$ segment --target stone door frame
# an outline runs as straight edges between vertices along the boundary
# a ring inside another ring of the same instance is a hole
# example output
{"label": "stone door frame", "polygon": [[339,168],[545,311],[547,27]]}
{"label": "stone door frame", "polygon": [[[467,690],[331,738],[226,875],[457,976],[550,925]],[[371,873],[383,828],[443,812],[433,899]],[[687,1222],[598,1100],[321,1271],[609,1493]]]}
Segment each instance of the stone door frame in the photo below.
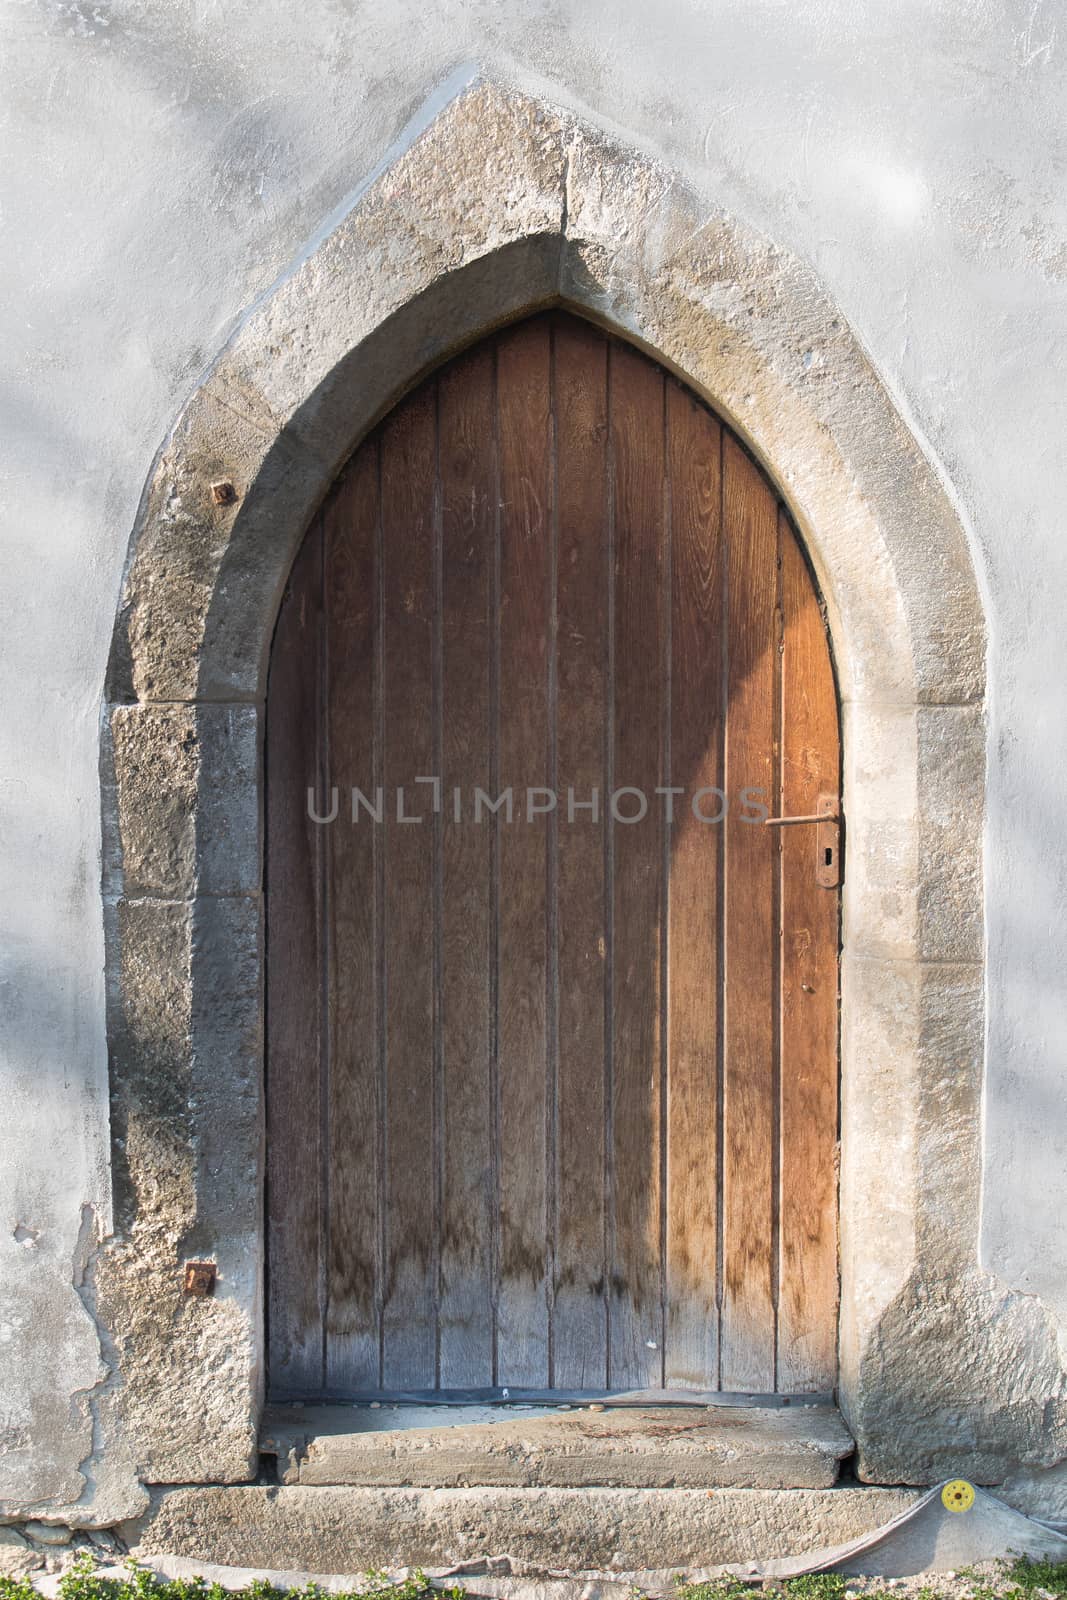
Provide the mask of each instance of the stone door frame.
{"label": "stone door frame", "polygon": [[[870,1479],[929,1482],[945,1462],[989,1480],[1021,1442],[975,1419],[995,1402],[979,1372],[967,1405],[930,1378],[937,1342],[961,1315],[977,1264],[984,1011],[982,869],[985,767],[983,611],[965,534],[948,494],[850,330],[806,267],[719,211],[672,174],[568,114],[482,80],[463,89],[367,188],[344,218],[248,316],[182,413],[151,474],[132,541],[103,710],[104,871],[117,1232],[95,1262],[93,1295],[113,1367],[100,1428],[136,1440],[136,1469],[146,1482],[242,1481],[254,1471],[262,1389],[262,974],[261,721],[272,628],[289,566],[315,510],[362,435],[434,364],[500,323],[560,303],[634,341],[706,399],[745,441],[779,486],[806,541],[827,606],[841,693],[848,845],[843,917],[840,1395]],[[218,1261],[218,1286],[210,1299],[182,1296],[181,1262],[200,1256]]]}

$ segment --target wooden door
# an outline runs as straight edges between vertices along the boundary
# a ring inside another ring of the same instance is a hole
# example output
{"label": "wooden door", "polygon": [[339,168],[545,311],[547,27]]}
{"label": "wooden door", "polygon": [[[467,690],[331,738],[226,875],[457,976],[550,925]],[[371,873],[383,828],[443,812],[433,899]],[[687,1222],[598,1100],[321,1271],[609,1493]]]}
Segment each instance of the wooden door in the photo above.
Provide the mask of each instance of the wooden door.
{"label": "wooden door", "polygon": [[819,601],[796,534],[774,489],[735,437],[684,387],[632,347],[556,311],[501,331],[429,377],[360,445],[307,536],[292,572],[274,638],[267,715],[269,1381],[276,1397],[474,1389],[826,1392],[835,1386],[838,892],[818,885],[814,829],[764,827],[762,816],[807,813],[838,788],[839,738],[831,660]]}

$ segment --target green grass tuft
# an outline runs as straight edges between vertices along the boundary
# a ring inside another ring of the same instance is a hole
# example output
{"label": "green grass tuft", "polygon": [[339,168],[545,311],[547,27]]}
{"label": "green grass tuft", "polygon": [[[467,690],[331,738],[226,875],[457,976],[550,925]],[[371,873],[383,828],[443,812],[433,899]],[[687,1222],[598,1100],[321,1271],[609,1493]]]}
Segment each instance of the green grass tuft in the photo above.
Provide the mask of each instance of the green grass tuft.
{"label": "green grass tuft", "polygon": [[1007,1570],[1007,1575],[1017,1590],[1029,1595],[1040,1589],[1054,1595],[1067,1597],[1067,1562],[1058,1563],[1022,1557],[1009,1564]]}
{"label": "green grass tuft", "polygon": [[782,1586],[782,1592],[792,1600],[843,1600],[848,1581],[838,1573],[816,1573],[785,1580]]}
{"label": "green grass tuft", "polygon": [[751,1600],[754,1592],[753,1586],[736,1577],[724,1576],[724,1577],[691,1584],[680,1584],[676,1593],[685,1600]]}
{"label": "green grass tuft", "polygon": [[[163,1579],[131,1560],[126,1562],[128,1576],[120,1578],[101,1576],[95,1556],[84,1551],[58,1582],[60,1600],[420,1600],[432,1593],[443,1600],[464,1600],[465,1590],[458,1584],[443,1590],[433,1590],[421,1570],[400,1582],[391,1582],[383,1572],[369,1572],[358,1588],[327,1597],[325,1591],[313,1582],[292,1590],[282,1590],[259,1578],[236,1592],[199,1576],[191,1578]],[[0,1577],[0,1600],[41,1600],[30,1577]]]}

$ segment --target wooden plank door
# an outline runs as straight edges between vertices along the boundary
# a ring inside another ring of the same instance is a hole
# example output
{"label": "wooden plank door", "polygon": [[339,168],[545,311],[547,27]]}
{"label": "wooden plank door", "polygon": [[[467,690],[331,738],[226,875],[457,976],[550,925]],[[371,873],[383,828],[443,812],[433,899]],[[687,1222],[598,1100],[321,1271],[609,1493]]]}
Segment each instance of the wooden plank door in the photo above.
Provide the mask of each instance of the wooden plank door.
{"label": "wooden plank door", "polygon": [[306,537],[283,601],[273,648],[267,711],[268,1346],[272,1393],[303,1398],[437,1391],[831,1391],[836,1380],[838,892],[818,886],[814,829],[764,827],[765,815],[808,813],[839,785],[838,717],[826,627],[800,542],[774,489],[735,437],[690,393],[643,355],[576,318],[554,311],[502,331],[427,378],[358,449]]}

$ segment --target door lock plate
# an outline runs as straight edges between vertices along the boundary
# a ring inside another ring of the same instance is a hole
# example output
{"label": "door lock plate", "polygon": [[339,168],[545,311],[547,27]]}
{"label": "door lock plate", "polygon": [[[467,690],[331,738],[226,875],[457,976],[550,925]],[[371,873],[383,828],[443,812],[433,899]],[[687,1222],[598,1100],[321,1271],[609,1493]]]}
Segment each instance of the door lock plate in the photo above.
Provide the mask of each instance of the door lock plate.
{"label": "door lock plate", "polygon": [[821,794],[817,803],[817,814],[820,819],[816,826],[816,880],[821,887],[832,889],[840,885],[840,825],[837,796],[829,794]]}
{"label": "door lock plate", "polygon": [[821,793],[818,797],[815,813],[769,818],[765,822],[765,826],[778,827],[814,825],[816,832],[816,882],[824,888],[837,888],[840,883],[840,818],[838,797],[831,793]]}

